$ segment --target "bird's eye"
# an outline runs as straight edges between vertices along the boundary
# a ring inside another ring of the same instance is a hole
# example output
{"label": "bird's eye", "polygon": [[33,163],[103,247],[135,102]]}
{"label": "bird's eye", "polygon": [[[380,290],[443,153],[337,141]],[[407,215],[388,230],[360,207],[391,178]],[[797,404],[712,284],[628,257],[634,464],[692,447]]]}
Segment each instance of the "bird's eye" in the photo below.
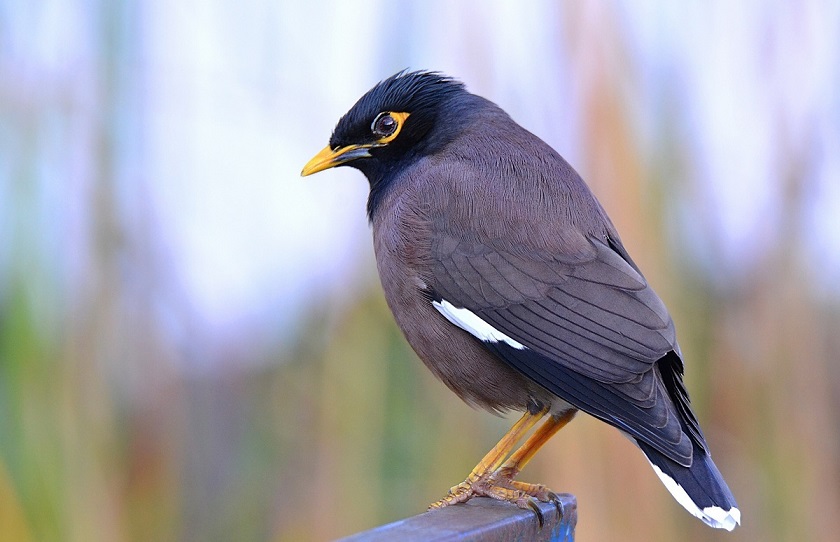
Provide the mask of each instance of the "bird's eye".
{"label": "bird's eye", "polygon": [[374,134],[380,137],[386,137],[394,133],[399,125],[397,121],[389,112],[383,112],[378,115],[373,122],[371,128]]}

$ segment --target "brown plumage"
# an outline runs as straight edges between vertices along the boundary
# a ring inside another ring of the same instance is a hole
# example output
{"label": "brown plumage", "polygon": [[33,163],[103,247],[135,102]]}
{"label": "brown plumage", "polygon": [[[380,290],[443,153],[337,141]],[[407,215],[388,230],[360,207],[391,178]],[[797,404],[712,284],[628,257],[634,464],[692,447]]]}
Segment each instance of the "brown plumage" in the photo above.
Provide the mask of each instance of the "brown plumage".
{"label": "brown plumage", "polygon": [[467,92],[460,83],[434,72],[399,73],[375,86],[339,121],[328,146],[304,168],[304,175],[345,163],[364,172],[372,187],[367,209],[372,225],[378,269],[387,301],[408,342],[431,371],[466,402],[495,411],[517,410],[527,412],[511,435],[517,438],[547,412],[551,416],[542,428],[504,463],[516,440],[492,451],[460,485],[432,507],[440,507],[483,494],[529,507],[532,498],[551,501],[554,495],[545,488],[512,480],[539,447],[580,409],[620,429],[640,446],[669,490],[682,505],[709,525],[731,529],[741,520],[734,499],[714,464],[682,383],[683,365],[670,314],[626,252],[612,223],[585,183],[561,156],[492,103]]}

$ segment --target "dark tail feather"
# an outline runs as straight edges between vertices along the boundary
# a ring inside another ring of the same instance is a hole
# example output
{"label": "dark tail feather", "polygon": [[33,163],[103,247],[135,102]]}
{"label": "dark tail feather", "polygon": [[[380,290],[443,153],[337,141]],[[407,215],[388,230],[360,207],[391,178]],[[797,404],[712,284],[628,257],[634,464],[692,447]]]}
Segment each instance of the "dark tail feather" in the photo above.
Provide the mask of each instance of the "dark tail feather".
{"label": "dark tail feather", "polygon": [[740,512],[733,496],[722,476],[708,453],[696,445],[694,446],[693,461],[690,467],[683,466],[671,460],[653,448],[637,440],[636,442],[645,454],[659,477],[676,500],[692,514],[712,527],[725,529],[730,531],[740,524]]}

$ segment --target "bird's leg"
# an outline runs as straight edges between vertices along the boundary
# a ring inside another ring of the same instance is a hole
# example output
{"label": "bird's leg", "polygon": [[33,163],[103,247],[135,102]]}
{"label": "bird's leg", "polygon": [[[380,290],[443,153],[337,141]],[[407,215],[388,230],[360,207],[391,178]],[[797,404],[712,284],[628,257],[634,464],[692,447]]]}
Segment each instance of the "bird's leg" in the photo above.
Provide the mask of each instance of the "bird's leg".
{"label": "bird's leg", "polygon": [[555,434],[572,420],[577,412],[577,409],[571,409],[558,416],[552,415],[529,437],[523,445],[518,448],[498,470],[496,474],[508,478],[512,478],[516,476],[533,457],[540,448]]}
{"label": "bird's leg", "polygon": [[441,508],[452,504],[465,502],[475,495],[480,482],[485,481],[497,471],[513,448],[522,437],[526,433],[546,414],[547,408],[535,413],[526,412],[476,466],[463,482],[451,488],[448,495],[442,499],[431,504],[429,509]]}
{"label": "bird's leg", "polygon": [[558,497],[544,485],[517,481],[513,479],[533,457],[540,448],[555,434],[573,419],[578,410],[572,409],[558,416],[552,415],[527,439],[525,443],[511,455],[503,465],[494,472],[490,482],[498,487],[521,492],[531,496],[543,502],[552,502],[558,507],[558,511],[562,514]]}

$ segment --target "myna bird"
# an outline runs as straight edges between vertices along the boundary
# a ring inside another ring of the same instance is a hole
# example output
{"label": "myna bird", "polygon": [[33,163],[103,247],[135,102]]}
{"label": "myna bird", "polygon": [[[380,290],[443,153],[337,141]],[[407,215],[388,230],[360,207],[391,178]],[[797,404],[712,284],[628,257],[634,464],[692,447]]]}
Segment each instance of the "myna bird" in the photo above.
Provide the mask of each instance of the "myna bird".
{"label": "myna bird", "polygon": [[[619,429],[641,449],[668,490],[684,508],[710,526],[730,530],[740,523],[740,512],[709,451],[683,382],[684,365],[671,316],[626,250],[605,211],[576,171],[555,150],[516,123],[494,103],[468,92],[461,83],[437,72],[400,72],[371,88],[339,121],[326,148],[304,166],[302,176],[345,164],[361,171],[371,184],[366,210],[372,227],[377,264],[387,303],[406,338],[426,366],[465,402],[496,412],[524,411],[524,415],[463,481],[429,508],[439,508],[481,495],[536,509],[534,500],[556,502],[556,496],[544,486],[513,479],[540,447],[581,410]],[[514,452],[518,441],[546,415],[546,421]]]}

